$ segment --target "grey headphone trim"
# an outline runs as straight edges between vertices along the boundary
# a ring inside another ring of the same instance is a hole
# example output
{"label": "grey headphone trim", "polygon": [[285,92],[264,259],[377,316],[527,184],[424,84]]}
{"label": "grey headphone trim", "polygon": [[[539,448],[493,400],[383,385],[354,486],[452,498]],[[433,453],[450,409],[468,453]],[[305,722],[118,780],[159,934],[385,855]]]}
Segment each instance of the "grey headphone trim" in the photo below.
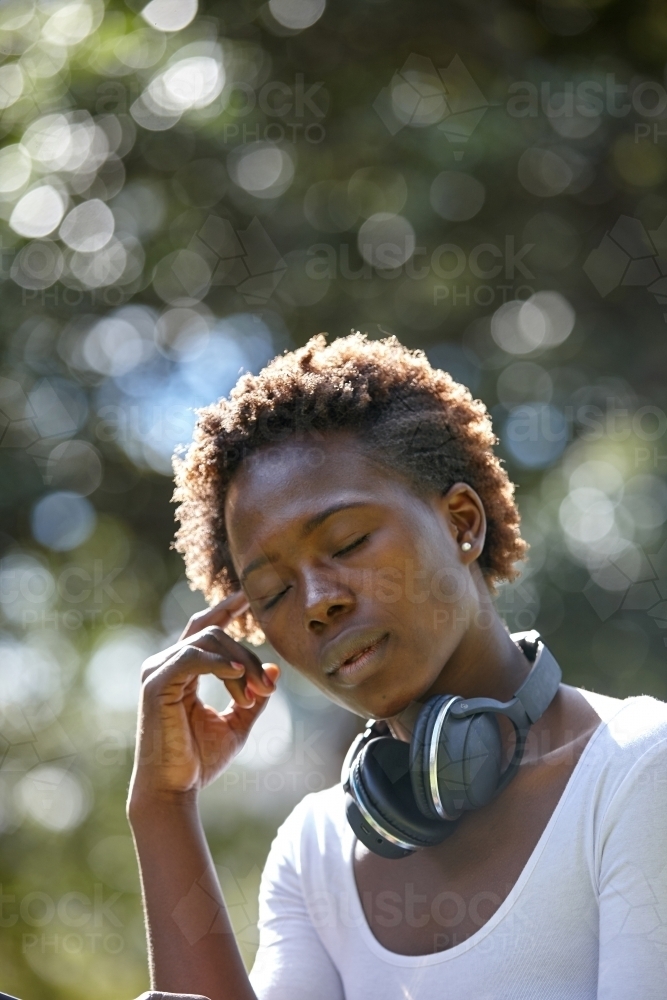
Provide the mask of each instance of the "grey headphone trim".
{"label": "grey headphone trim", "polygon": [[429,749],[429,784],[434,806],[440,817],[444,820],[449,820],[453,818],[448,816],[442,804],[439,790],[438,771],[438,754],[440,738],[445,719],[451,707],[455,701],[459,700],[457,696],[453,696],[442,706],[434,724]]}
{"label": "grey headphone trim", "polygon": [[371,828],[380,836],[394,845],[405,850],[412,852],[416,851],[416,845],[399,839],[385,829],[381,827],[368,811],[363,800],[363,793],[360,789],[360,784],[357,777],[357,763],[351,769],[349,775],[349,782],[354,800],[364,819]]}

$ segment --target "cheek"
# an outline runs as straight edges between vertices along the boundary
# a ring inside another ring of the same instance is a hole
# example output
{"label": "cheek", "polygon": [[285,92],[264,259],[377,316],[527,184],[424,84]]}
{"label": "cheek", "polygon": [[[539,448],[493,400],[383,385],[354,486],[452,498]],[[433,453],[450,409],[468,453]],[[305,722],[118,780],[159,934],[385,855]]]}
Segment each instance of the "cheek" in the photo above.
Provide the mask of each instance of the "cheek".
{"label": "cheek", "polygon": [[419,640],[424,639],[427,644],[446,640],[454,633],[458,633],[468,620],[474,604],[474,596],[471,592],[471,575],[465,566],[456,561],[456,553],[453,559],[444,558],[445,553],[434,549],[426,560],[420,563],[413,583],[406,577],[406,603],[409,608],[411,625]]}
{"label": "cheek", "polygon": [[268,642],[278,654],[296,669],[302,672],[301,665],[307,661],[305,646],[306,635],[301,632],[294,622],[290,620],[289,616],[283,613],[279,615],[276,613],[268,619],[263,627],[263,631]]}
{"label": "cheek", "polygon": [[463,566],[454,564],[436,566],[431,573],[429,587],[432,600],[437,607],[460,607],[467,603],[470,592],[470,575]]}

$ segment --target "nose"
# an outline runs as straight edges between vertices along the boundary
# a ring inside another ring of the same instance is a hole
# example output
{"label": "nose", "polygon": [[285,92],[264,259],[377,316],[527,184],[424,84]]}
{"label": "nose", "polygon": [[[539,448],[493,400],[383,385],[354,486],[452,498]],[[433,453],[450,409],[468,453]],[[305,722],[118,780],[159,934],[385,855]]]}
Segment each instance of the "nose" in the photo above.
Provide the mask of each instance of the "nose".
{"label": "nose", "polygon": [[319,572],[307,576],[304,580],[305,595],[304,606],[304,624],[307,630],[316,632],[320,631],[328,624],[335,620],[342,614],[347,613],[354,608],[356,601],[354,594],[346,584],[337,576]]}

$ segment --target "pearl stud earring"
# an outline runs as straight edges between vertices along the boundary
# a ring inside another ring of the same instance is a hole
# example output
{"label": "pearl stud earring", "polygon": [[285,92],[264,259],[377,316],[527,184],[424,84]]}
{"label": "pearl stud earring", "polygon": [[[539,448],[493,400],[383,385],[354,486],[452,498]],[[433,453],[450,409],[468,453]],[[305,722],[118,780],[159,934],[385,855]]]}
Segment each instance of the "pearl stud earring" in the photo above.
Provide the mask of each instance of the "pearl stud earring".
{"label": "pearl stud earring", "polygon": [[462,552],[463,551],[469,551],[472,547],[471,543],[468,541],[464,541],[461,545]]}

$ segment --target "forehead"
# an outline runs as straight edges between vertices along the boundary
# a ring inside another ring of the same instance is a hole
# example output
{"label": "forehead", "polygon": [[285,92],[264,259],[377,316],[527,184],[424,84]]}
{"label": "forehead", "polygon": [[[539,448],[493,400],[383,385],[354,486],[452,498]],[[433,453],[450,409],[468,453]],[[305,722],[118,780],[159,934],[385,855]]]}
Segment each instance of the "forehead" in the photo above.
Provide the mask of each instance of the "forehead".
{"label": "forehead", "polygon": [[402,478],[372,461],[352,435],[340,432],[319,438],[293,439],[280,445],[263,448],[247,457],[235,474],[230,485],[225,506],[225,517],[232,547],[235,539],[251,531],[285,528],[288,522],[306,517],[337,500],[365,500],[369,502],[394,499],[407,488]]}

